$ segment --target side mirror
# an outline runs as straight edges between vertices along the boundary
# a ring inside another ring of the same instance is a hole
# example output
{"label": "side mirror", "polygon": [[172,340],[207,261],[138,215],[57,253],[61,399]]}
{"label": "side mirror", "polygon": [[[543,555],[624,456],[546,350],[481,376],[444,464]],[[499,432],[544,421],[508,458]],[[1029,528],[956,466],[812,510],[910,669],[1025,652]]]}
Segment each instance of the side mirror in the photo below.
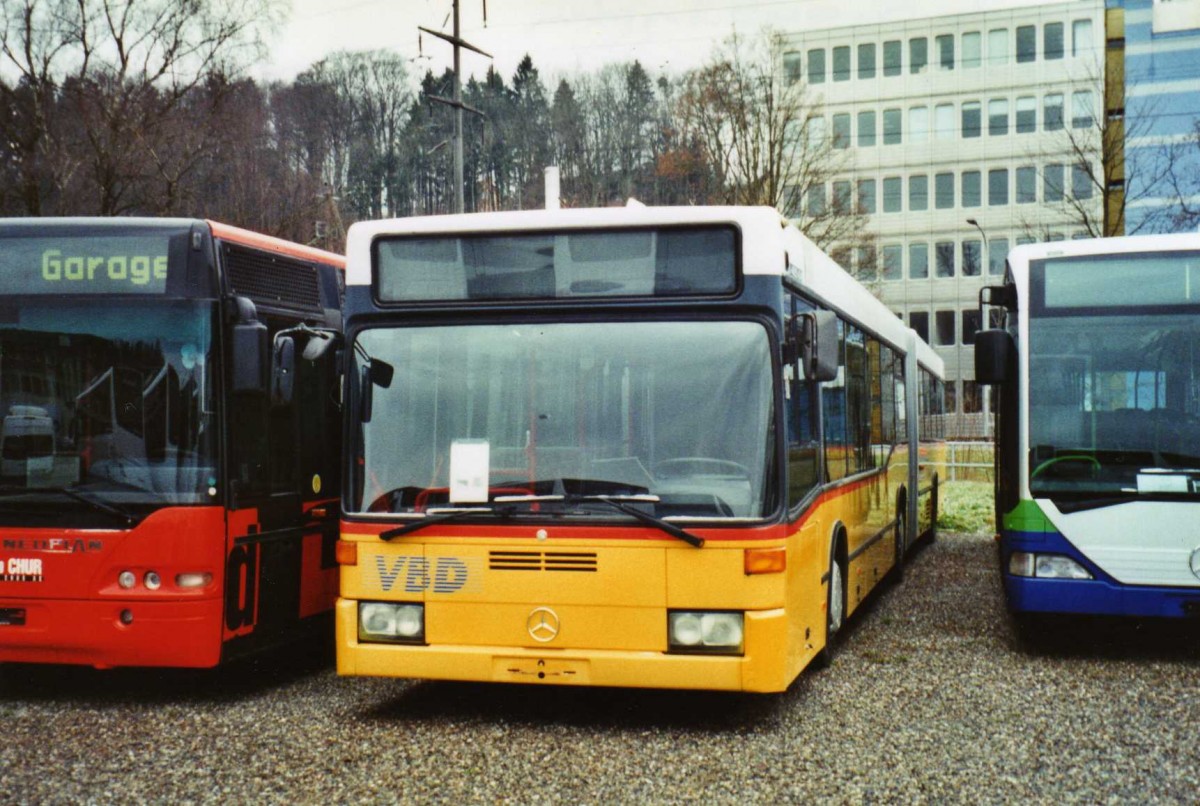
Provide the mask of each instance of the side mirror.
{"label": "side mirror", "polygon": [[1011,335],[1004,329],[988,329],[977,332],[975,336],[975,381],[981,384],[999,384],[1011,380],[1008,376],[1008,369],[1011,360],[1015,355],[1015,345]]}
{"label": "side mirror", "polygon": [[309,334],[309,338],[304,348],[302,355],[305,360],[311,362],[315,362],[322,358],[335,343],[335,339],[333,335],[326,331],[315,331]]}
{"label": "side mirror", "polygon": [[244,297],[234,298],[235,318],[231,335],[232,367],[232,392],[265,394],[268,389],[268,330],[265,324],[258,321],[254,304]]}
{"label": "side mirror", "polygon": [[830,311],[819,310],[801,313],[801,358],[806,379],[820,382],[831,381],[837,378],[839,365],[839,345],[837,327],[837,315]]}
{"label": "side mirror", "polygon": [[361,367],[359,381],[360,403],[360,419],[364,424],[371,421],[373,410],[373,392],[375,385],[385,389],[390,387],[394,377],[394,368],[391,364],[371,357],[366,364]]}
{"label": "side mirror", "polygon": [[271,397],[273,405],[283,406],[291,403],[294,395],[295,367],[295,340],[290,336],[277,336],[274,347],[272,361]]}

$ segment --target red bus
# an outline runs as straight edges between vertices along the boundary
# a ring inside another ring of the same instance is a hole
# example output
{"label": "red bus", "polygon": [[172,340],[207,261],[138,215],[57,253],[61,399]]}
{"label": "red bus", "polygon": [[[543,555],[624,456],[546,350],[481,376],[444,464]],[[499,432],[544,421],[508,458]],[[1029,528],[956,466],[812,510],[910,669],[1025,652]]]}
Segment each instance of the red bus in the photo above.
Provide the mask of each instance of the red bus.
{"label": "red bus", "polygon": [[186,219],[72,219],[10,219],[0,223],[0,662],[204,667],[296,637],[300,629],[327,621],[337,594],[335,499],[340,486],[340,394],[335,354],[321,348],[340,327],[344,260],[338,255],[212,222]]}

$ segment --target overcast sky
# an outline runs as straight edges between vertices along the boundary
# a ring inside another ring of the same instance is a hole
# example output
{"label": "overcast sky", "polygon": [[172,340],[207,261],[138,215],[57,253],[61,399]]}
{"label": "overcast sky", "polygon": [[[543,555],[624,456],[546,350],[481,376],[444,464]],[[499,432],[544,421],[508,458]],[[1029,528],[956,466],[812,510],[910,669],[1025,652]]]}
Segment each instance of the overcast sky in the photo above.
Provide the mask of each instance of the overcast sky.
{"label": "overcast sky", "polygon": [[[545,78],[591,70],[608,63],[640,60],[650,72],[680,72],[704,60],[715,43],[732,31],[736,20],[738,32],[753,34],[769,23],[796,13],[805,0],[486,0],[487,26],[483,21],[484,0],[460,0],[462,38],[495,56],[495,66],[508,79],[525,53],[529,53]],[[430,68],[437,72],[451,65],[451,46],[426,34],[423,38],[424,59],[418,60],[418,26],[450,32],[451,0],[294,0],[290,22],[271,40],[271,61],[253,72],[265,78],[289,79],[323,55],[334,50],[390,48],[413,60],[415,74]],[[463,74],[482,76],[490,62],[484,57],[464,51]]]}

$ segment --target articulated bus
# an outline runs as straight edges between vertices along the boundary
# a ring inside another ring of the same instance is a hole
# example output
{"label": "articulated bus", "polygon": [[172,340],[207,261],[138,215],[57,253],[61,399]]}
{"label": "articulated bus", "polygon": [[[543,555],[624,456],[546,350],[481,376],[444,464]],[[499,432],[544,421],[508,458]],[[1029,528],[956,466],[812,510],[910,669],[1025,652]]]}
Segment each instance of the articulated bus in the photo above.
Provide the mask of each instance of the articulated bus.
{"label": "articulated bus", "polygon": [[74,219],[13,219],[0,222],[0,650],[0,662],[201,667],[293,637],[303,626],[329,622],[336,595],[337,492],[340,487],[341,383],[334,352],[320,349],[340,332],[343,257],[209,221],[176,219]]}
{"label": "articulated bus", "polygon": [[443,216],[360,223],[350,229],[347,260],[347,469],[338,555],[341,574],[336,623],[339,674],[580,685],[782,691],[810,661],[827,659],[833,635],[888,573],[897,571],[920,528],[932,530],[939,452],[934,442],[918,453],[919,386],[938,393],[943,363],[883,305],[770,208],[630,208]]}
{"label": "articulated bus", "polygon": [[1020,624],[1035,631],[1046,624],[1045,614],[1093,614],[1148,617],[1200,616],[1200,236],[1189,234],[1086,240],[1021,246],[1010,252],[1005,284],[983,290],[981,304],[994,307],[998,327],[981,332],[976,349],[977,379],[996,385],[996,505],[1001,574],[1009,608]]}

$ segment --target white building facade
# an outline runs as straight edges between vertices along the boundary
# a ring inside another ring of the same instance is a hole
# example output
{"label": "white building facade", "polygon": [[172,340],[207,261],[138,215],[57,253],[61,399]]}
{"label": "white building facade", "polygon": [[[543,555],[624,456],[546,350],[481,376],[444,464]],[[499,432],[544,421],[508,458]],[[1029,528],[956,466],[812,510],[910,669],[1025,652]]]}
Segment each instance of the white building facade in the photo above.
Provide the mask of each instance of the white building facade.
{"label": "white building facade", "polygon": [[[782,68],[788,79],[807,82],[811,96],[822,101],[827,133],[836,146],[850,149],[849,171],[825,186],[807,189],[803,204],[855,205],[868,216],[878,246],[834,254],[837,259],[872,284],[880,298],[939,351],[946,363],[947,411],[960,412],[955,435],[974,436],[983,434],[983,399],[973,379],[973,340],[978,327],[978,289],[1002,279],[1006,251],[1022,242],[1084,237],[1072,204],[1101,206],[1102,200],[1087,171],[1099,171],[1099,146],[1092,160],[1077,145],[1098,134],[1103,116],[1103,60],[1106,37],[1104,0],[1046,3],[982,2],[968,3],[940,0],[905,9],[882,0],[840,6],[816,0],[802,30],[787,31],[782,44]],[[850,15],[861,23],[817,28],[823,21],[844,20]]]}

